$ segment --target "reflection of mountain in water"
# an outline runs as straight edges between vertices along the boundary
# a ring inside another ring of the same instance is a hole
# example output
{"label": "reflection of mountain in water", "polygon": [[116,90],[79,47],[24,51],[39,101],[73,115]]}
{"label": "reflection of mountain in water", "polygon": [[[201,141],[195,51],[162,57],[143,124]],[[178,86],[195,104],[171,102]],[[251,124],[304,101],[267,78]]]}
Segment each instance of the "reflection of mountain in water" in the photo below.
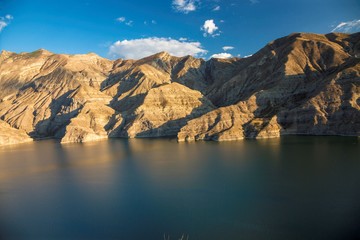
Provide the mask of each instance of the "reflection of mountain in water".
{"label": "reflection of mountain in water", "polygon": [[163,239],[164,234],[170,235],[172,239],[177,239],[184,233],[189,235],[189,239],[237,239],[244,236],[248,239],[295,239],[300,236],[305,239],[351,239],[360,236],[358,226],[360,194],[358,179],[360,164],[358,158],[360,151],[358,137],[309,137],[285,136],[281,138],[223,143],[211,142],[179,143],[174,139],[118,139],[93,143],[62,145],[53,139],[0,149],[0,239]]}

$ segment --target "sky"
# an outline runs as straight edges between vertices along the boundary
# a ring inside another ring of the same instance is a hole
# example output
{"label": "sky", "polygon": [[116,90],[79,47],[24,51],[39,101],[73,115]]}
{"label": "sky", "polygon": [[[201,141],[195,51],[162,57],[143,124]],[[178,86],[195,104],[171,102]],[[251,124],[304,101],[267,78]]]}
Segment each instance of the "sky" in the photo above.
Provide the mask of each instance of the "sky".
{"label": "sky", "polygon": [[191,55],[208,59],[212,57],[245,57],[253,54],[271,41],[295,32],[329,33],[333,31],[350,33],[360,31],[360,0],[159,0],[155,1],[143,0],[64,0],[60,1],[50,0],[0,0],[0,49],[15,52],[31,52],[41,48],[57,53],[78,54],[93,52],[103,57],[114,59],[120,58],[131,59],[138,59],[162,51],[166,51],[175,56]]}

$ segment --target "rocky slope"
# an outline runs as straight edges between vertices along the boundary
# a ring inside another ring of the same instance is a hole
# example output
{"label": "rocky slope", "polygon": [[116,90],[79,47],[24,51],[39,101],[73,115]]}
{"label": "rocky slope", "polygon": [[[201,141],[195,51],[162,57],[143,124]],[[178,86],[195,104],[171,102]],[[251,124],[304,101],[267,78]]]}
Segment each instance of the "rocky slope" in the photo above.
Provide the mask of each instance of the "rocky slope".
{"label": "rocky slope", "polygon": [[11,145],[16,144],[30,142],[34,140],[28,136],[25,131],[19,130],[15,128],[13,128],[8,124],[5,122],[0,120],[0,146],[5,145]]}
{"label": "rocky slope", "polygon": [[222,107],[189,122],[178,134],[179,141],[203,139],[226,140],[249,138],[255,138],[274,137],[286,134],[337,135],[347,135],[360,136],[360,60],[358,56],[360,49],[360,33],[352,35],[336,35],[294,34],[277,40],[269,44],[249,59],[235,76],[207,95],[212,102]]}
{"label": "rocky slope", "polygon": [[[0,144],[7,141],[18,142],[47,137],[58,138],[64,143],[92,141],[112,137],[149,137],[178,136],[179,141],[202,140],[234,140],[246,138],[259,138],[278,137],[285,134],[338,135],[360,136],[360,33],[350,35],[342,34],[329,34],[325,35],[296,33],[273,41],[250,58],[213,59],[206,61],[189,56],[183,57],[174,57],[164,52],[138,60],[107,60],[94,54],[74,55],[54,54],[43,49],[30,53],[14,53],[2,51],[0,55],[0,113],[1,125]],[[6,136],[13,136],[10,140]]]}

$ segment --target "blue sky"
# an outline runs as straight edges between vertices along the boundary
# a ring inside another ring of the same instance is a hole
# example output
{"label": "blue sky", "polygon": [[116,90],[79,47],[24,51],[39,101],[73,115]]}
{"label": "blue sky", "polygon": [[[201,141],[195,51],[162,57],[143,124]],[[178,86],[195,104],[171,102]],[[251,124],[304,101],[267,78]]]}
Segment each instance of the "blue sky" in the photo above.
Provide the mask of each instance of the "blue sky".
{"label": "blue sky", "polygon": [[61,1],[19,0],[0,0],[0,49],[16,52],[29,52],[41,48],[57,53],[67,53],[72,54],[94,52],[104,57],[111,58],[139,58],[145,55],[164,50],[178,56],[190,54],[199,57],[208,58],[214,55],[219,57],[236,56],[246,56],[254,53],[270,41],[294,32],[329,33],[338,26],[337,31],[349,32],[360,31],[360,0],[159,0],[155,1],[137,0],[126,1],[118,0],[65,0]]}

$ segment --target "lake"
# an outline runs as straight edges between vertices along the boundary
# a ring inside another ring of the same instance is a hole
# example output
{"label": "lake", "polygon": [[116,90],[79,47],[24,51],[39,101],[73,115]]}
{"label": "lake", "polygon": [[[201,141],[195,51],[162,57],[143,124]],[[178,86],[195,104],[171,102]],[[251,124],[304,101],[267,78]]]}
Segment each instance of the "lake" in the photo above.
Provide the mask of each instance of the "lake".
{"label": "lake", "polygon": [[360,235],[360,137],[323,137],[289,136],[280,139],[252,140],[219,143],[213,142],[179,143],[174,139],[113,139],[106,141],[84,144],[61,144],[53,140],[47,140],[21,145],[0,148],[0,239],[181,239],[213,239],[352,239]]}

